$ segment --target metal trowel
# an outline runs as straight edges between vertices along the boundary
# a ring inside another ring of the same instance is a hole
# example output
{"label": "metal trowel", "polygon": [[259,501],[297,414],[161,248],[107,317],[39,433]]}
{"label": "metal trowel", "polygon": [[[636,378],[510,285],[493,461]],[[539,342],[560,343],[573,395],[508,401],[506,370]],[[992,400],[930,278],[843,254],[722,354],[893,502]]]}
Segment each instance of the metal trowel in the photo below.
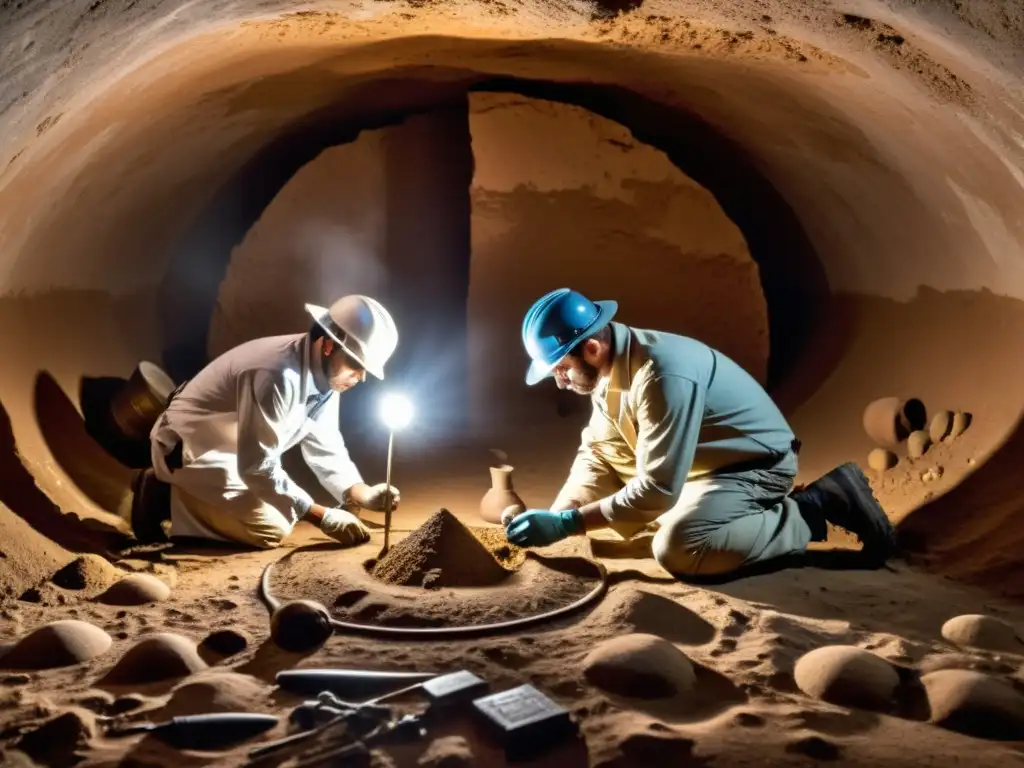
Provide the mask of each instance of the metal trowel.
{"label": "metal trowel", "polygon": [[232,746],[274,728],[279,722],[279,718],[271,715],[248,713],[215,713],[176,717],[161,723],[139,723],[113,729],[107,732],[107,736],[115,737],[147,733],[178,749],[213,750]]}

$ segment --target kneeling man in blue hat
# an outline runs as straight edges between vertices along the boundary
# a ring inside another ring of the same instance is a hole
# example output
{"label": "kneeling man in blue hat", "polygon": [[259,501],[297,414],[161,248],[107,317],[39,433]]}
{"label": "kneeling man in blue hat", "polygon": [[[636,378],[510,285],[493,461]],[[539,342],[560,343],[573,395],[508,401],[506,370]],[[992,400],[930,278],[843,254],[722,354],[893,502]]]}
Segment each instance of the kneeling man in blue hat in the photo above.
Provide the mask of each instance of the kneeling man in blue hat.
{"label": "kneeling man in blue hat", "polygon": [[864,563],[878,568],[895,553],[895,532],[857,464],[844,463],[798,492],[793,492],[800,445],[784,416],[761,385],[729,357],[693,338],[614,323],[615,301],[592,301],[576,291],[564,287],[544,295],[528,310],[522,325],[522,341],[532,361],[525,381],[531,386],[551,376],[558,387],[591,398],[593,411],[565,484],[550,509],[526,511],[511,521],[505,531],[510,542],[525,547],[549,545],[567,537],[609,527],[626,539],[653,528],[652,555],[665,570],[677,576],[720,576],[805,552],[809,542],[826,540],[828,522],[854,533],[861,540]]}

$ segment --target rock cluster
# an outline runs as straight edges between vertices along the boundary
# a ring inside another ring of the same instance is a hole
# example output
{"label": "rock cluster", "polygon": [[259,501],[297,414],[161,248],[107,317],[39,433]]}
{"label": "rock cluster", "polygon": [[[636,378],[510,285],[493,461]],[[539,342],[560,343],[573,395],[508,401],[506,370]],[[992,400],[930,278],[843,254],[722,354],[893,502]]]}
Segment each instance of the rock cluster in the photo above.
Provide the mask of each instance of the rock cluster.
{"label": "rock cluster", "polygon": [[[862,420],[865,431],[877,446],[867,455],[867,465],[876,472],[882,474],[897,466],[900,460],[898,452],[903,451],[911,460],[924,457],[934,445],[956,439],[966,431],[971,423],[971,414],[967,412],[942,410],[933,414],[929,421],[926,406],[917,398],[903,399],[896,397],[885,397],[874,401],[867,406],[863,414]],[[933,471],[932,476],[924,479],[937,479]]]}

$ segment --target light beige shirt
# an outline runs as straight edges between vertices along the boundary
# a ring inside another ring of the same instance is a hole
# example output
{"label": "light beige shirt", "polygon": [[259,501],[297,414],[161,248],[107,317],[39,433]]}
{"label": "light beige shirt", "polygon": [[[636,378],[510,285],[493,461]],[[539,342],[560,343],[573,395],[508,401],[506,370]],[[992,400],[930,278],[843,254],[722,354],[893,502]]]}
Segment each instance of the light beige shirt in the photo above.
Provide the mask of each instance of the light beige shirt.
{"label": "light beige shirt", "polygon": [[607,476],[613,474],[622,488],[600,500],[602,512],[609,521],[647,524],[675,505],[687,480],[704,476],[741,462],[784,455],[791,450],[794,434],[781,412],[758,382],[729,357],[692,338],[650,330],[635,329],[612,322],[612,373],[600,383],[592,398],[593,411],[567,481],[555,505],[572,500],[580,488],[608,487]]}
{"label": "light beige shirt", "polygon": [[[293,334],[251,340],[222,354],[195,376],[173,400],[151,431],[151,440],[165,456],[179,439],[183,442],[183,458],[186,464],[199,459],[205,464],[221,466],[223,473],[211,475],[224,484],[220,491],[227,496],[236,495],[238,485],[246,488],[264,502],[275,508],[293,523],[307,513],[314,499],[290,477],[281,464],[281,456],[297,443],[305,460],[323,486],[342,504],[346,490],[363,480],[350,456],[339,428],[339,393],[332,393],[317,410],[310,405],[322,393],[331,393],[324,373],[309,366],[309,334]],[[207,498],[209,488],[196,494]]]}

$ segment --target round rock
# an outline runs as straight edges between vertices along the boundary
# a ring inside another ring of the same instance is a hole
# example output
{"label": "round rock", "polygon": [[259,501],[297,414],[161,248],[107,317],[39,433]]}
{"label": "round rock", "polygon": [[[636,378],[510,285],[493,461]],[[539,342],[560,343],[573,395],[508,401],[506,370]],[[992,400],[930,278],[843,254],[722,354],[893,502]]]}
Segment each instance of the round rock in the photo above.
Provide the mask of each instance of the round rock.
{"label": "round rock", "polygon": [[160,713],[162,719],[185,715],[230,712],[258,711],[263,705],[267,694],[267,687],[256,678],[243,674],[210,670],[179,684],[173,691],[170,699]]}
{"label": "round rock", "polygon": [[977,614],[968,614],[955,617],[946,622],[941,629],[942,637],[952,644],[963,647],[970,647],[999,652],[1006,652],[1024,655],[1024,645],[1013,626],[995,617]]}
{"label": "round rock", "polygon": [[956,412],[953,416],[951,428],[949,435],[949,439],[953,439],[960,436],[969,428],[971,420],[971,414],[964,412]]}
{"label": "round rock", "polygon": [[106,652],[112,644],[112,638],[102,629],[87,622],[76,620],[60,620],[40,627],[24,637],[0,658],[0,667],[11,669],[45,669],[69,666],[89,660]]}
{"label": "round rock", "polygon": [[865,650],[851,646],[836,645],[815,649],[799,659],[795,667],[794,676],[798,687],[809,696],[844,707],[878,711],[885,711],[891,707],[895,692],[900,682],[897,672],[889,662]]}
{"label": "round rock", "polygon": [[926,674],[921,678],[930,706],[930,722],[953,731],[976,737],[997,740],[1024,740],[1024,698],[1007,683],[981,673],[964,670],[943,670]]}
{"label": "round rock", "polygon": [[629,698],[646,699],[668,698],[692,691],[696,681],[694,668],[689,658],[667,640],[653,635],[636,633],[614,638],[603,642],[590,652],[583,662],[584,676],[589,683],[608,692]]}
{"label": "round rock", "polygon": [[869,467],[878,472],[883,472],[895,467],[898,461],[896,454],[889,450],[884,448],[876,448],[869,453],[867,460]]}
{"label": "round rock", "polygon": [[935,444],[943,440],[949,435],[952,428],[953,420],[953,413],[950,411],[939,411],[933,417],[930,422],[928,431],[930,440]]}
{"label": "round rock", "polygon": [[166,600],[170,595],[170,587],[162,581],[151,575],[142,573],[134,573],[120,580],[114,584],[97,598],[98,602],[109,605],[128,606],[142,605]]}
{"label": "round rock", "polygon": [[296,600],[284,604],[274,612],[271,618],[271,638],[277,646],[289,652],[302,653],[310,652],[322,646],[333,633],[333,628],[330,622],[330,614],[322,604],[309,600]]}
{"label": "round rock", "polygon": [[907,444],[908,455],[914,458],[920,458],[925,454],[931,445],[931,440],[927,431],[919,430],[914,432],[908,437]]}
{"label": "round rock", "polygon": [[206,664],[199,655],[195,643],[189,639],[178,635],[163,633],[159,633],[147,637],[128,650],[101,681],[106,684],[117,685],[147,683],[184,677],[207,668]]}

